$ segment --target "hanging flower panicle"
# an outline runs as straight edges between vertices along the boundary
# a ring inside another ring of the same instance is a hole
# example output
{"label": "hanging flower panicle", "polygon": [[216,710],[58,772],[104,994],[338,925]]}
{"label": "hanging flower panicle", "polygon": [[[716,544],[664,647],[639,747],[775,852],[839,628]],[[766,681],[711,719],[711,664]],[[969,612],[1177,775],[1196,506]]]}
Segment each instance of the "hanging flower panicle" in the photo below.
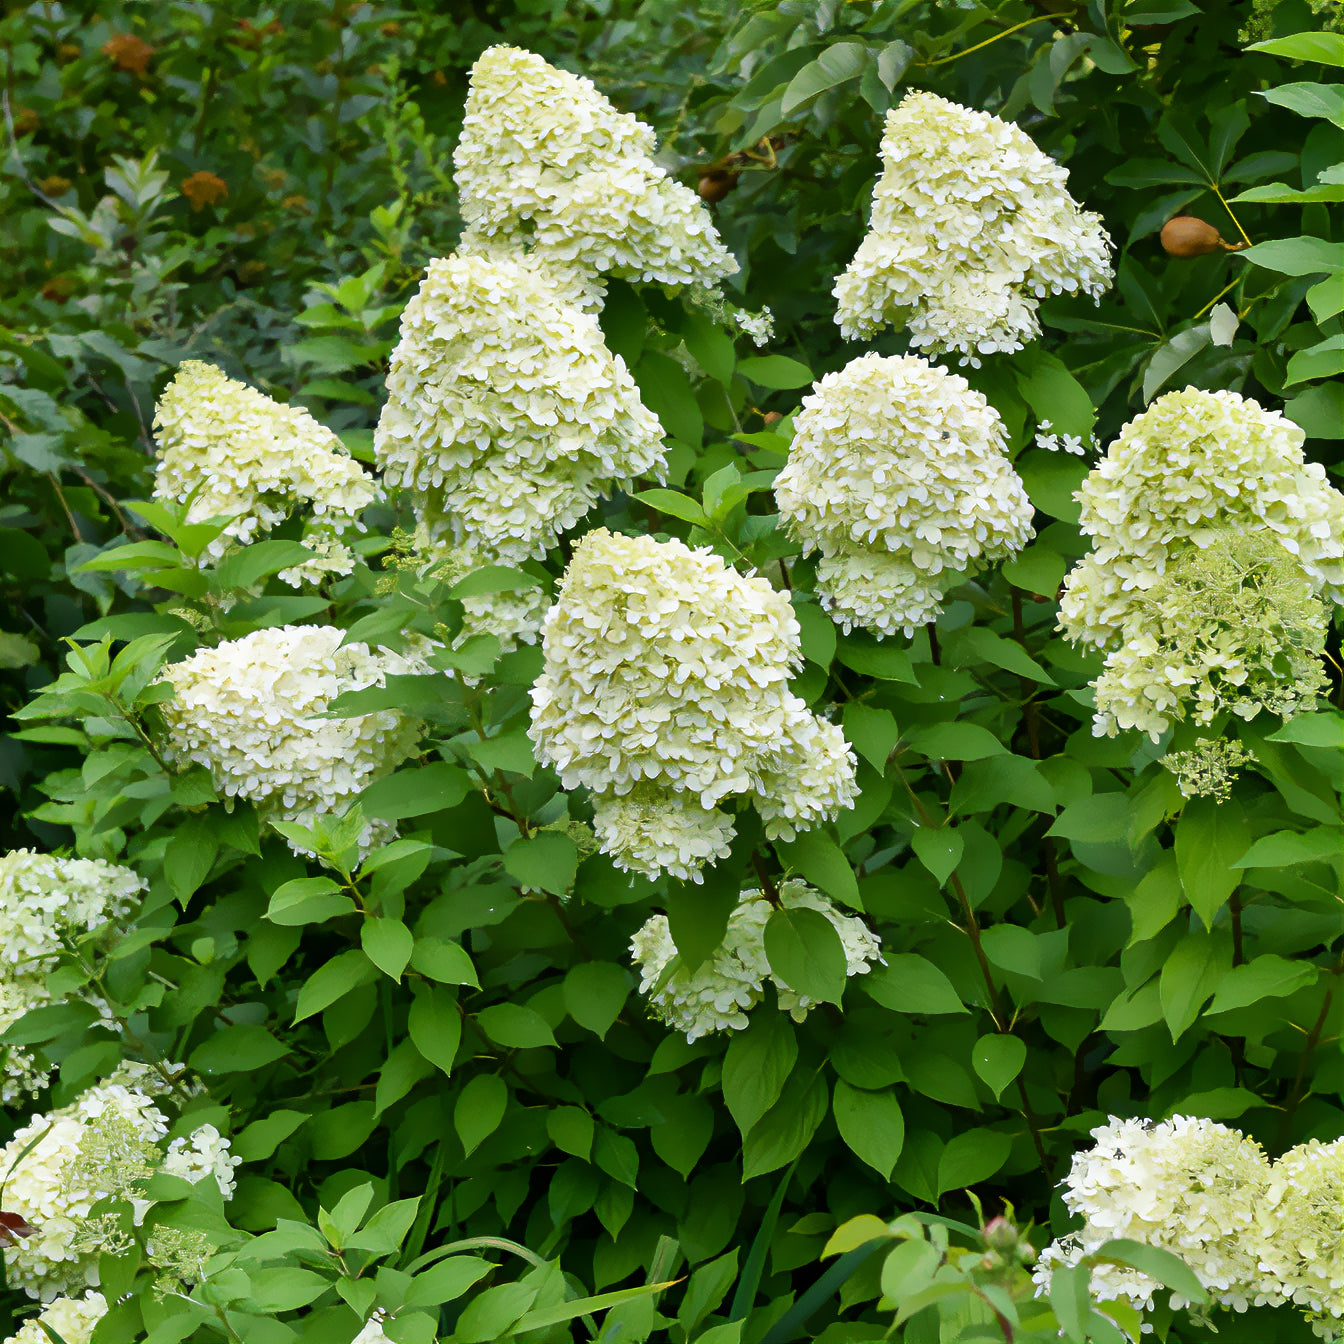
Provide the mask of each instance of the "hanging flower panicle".
{"label": "hanging flower panicle", "polygon": [[773,590],[764,579],[737,575],[712,551],[597,529],[579,542],[543,629],[544,670],[534,687],[531,734],[539,760],[556,768],[565,787],[591,790],[597,840],[621,868],[697,879],[703,864],[726,855],[735,824],[722,805],[738,796],[752,799],[769,835],[787,839],[850,806],[855,795],[855,759],[838,727],[815,716],[788,688],[788,673],[801,662],[798,625],[787,596]]}
{"label": "hanging flower panicle", "polygon": [[902,631],[908,636],[940,612],[947,590],[986,564],[1016,554],[1032,536],[1033,508],[1006,454],[1007,438],[1003,423],[988,402],[963,379],[916,356],[884,357],[871,353],[824,377],[802,403],[788,462],[774,484],[781,515],[807,551],[821,552],[816,586],[821,602],[846,631],[860,625],[883,637]]}
{"label": "hanging flower panicle", "polygon": [[1041,151],[1018,126],[917,90],[888,113],[882,145],[883,173],[875,189],[869,231],[849,267],[836,282],[837,319],[846,338],[867,339],[888,323],[907,327],[913,347],[936,352],[957,351],[974,366],[980,354],[1019,349],[1039,333],[1037,306],[1046,295],[1080,291],[1096,297],[1111,284],[1110,243],[1098,215],[1081,210],[1068,192],[1066,171]]}

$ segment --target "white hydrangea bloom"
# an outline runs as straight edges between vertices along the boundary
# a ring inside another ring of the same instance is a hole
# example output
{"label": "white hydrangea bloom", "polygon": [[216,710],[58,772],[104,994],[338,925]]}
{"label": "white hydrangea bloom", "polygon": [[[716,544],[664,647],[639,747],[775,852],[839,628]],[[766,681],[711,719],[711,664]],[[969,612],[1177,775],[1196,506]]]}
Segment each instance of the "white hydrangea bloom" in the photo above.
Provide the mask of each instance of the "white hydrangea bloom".
{"label": "white hydrangea bloom", "polygon": [[1079,489],[1082,531],[1093,540],[1093,549],[1067,577],[1060,618],[1070,639],[1105,648],[1120,636],[1136,596],[1157,583],[1174,551],[1198,542],[1204,530],[1213,527],[1270,534],[1298,562],[1319,596],[1336,603],[1344,602],[1344,495],[1328,484],[1323,466],[1303,460],[1304,432],[1277,411],[1269,411],[1234,392],[1187,389],[1162,395],[1127,425]]}
{"label": "white hydrangea bloom", "polygon": [[[1167,1249],[1182,1258],[1216,1302],[1242,1312],[1249,1306],[1257,1279],[1258,1219],[1269,1186],[1270,1166],[1258,1144],[1236,1131],[1209,1120],[1178,1116],[1161,1123],[1113,1119],[1091,1131],[1096,1146],[1075,1155],[1062,1194],[1068,1208],[1085,1219],[1083,1228],[1045,1249],[1035,1274],[1043,1289],[1055,1264],[1075,1264],[1110,1239],[1124,1238]],[[1101,1299],[1128,1298],[1138,1310],[1150,1310],[1158,1284],[1138,1270],[1110,1267],[1093,1275],[1093,1290]],[[1177,1295],[1173,1305],[1186,1305]]]}
{"label": "white hydrangea bloom", "polygon": [[1323,1339],[1336,1340],[1344,1335],[1344,1138],[1327,1144],[1315,1139],[1289,1150],[1271,1166],[1268,1190],[1260,1210],[1259,1267],[1262,1275],[1255,1301],[1278,1305],[1289,1301],[1304,1309],[1315,1332]]}
{"label": "white hydrangea bloom", "polygon": [[472,68],[461,137],[454,154],[455,179],[470,237],[527,244],[545,255],[594,273],[672,285],[712,286],[739,268],[719,239],[707,210],[694,191],[672,179],[654,159],[657,144],[652,130],[630,115],[618,112],[588,79],[557,69],[528,51],[503,45],[488,48]]}
{"label": "white hydrangea bloom", "polygon": [[861,625],[884,637],[902,631],[908,636],[939,613],[946,592],[969,573],[1017,553],[1032,536],[1033,508],[1006,454],[1007,433],[995,409],[962,378],[916,356],[890,357],[869,354],[824,377],[802,403],[787,464],[774,483],[780,513],[807,551],[821,552],[817,584],[819,599],[846,631]]}
{"label": "white hydrangea bloom", "polygon": [[[160,1167],[164,1154],[161,1145],[169,1123],[154,1101],[168,1089],[165,1080],[143,1067],[127,1066],[112,1079],[89,1088],[71,1104],[30,1120],[0,1151],[0,1173],[4,1173],[4,1211],[20,1216],[35,1230],[5,1252],[8,1283],[45,1302],[97,1283],[100,1225],[90,1215],[94,1205],[110,1196],[133,1198],[139,1214],[147,1206],[133,1197],[138,1184]],[[210,1170],[181,1171],[189,1180],[214,1175],[226,1199],[232,1192],[232,1163],[224,1139],[207,1147],[215,1156]]]}
{"label": "white hydrangea bloom", "polygon": [[479,563],[513,564],[528,557],[542,558],[562,533],[574,526],[604,494],[647,473],[663,474],[662,426],[643,403],[623,360],[607,351],[596,317],[575,307],[556,291],[551,270],[530,256],[497,250],[434,260],[404,313],[387,383],[388,398],[375,433],[375,452],[388,486],[412,491],[420,521],[418,540],[430,555],[465,546]]}
{"label": "white hydrangea bloom", "polygon": [[1022,130],[987,113],[967,109],[927,91],[915,91],[888,113],[882,145],[883,173],[875,189],[870,228],[853,261],[836,283],[837,319],[846,338],[868,338],[888,323],[907,326],[913,346],[934,351],[958,351],[973,365],[977,354],[1017,350],[1038,334],[1037,303],[1046,295],[1081,291],[1096,297],[1111,283],[1110,243],[1098,215],[1081,210],[1068,193],[1066,170],[1040,151]]}
{"label": "white hydrangea bloom", "polygon": [[750,339],[756,347],[760,348],[767,344],[774,334],[774,317],[771,309],[766,305],[760,311],[755,313],[740,309],[733,309],[732,317],[739,330]]}
{"label": "white hydrangea bloom", "polygon": [[[164,670],[163,677],[175,693],[160,705],[168,732],[165,755],[171,764],[200,764],[210,771],[216,788],[228,797],[248,799],[268,818],[311,825],[318,816],[339,815],[371,781],[389,772],[414,753],[422,726],[397,711],[385,710],[349,718],[323,718],[330,703],[341,693],[384,684],[387,675],[421,671],[418,661],[356,643],[341,646],[345,631],[328,625],[267,628],[196,654]],[[364,835],[368,845],[387,830],[372,822]]]}
{"label": "white hydrangea bloom", "polygon": [[801,661],[798,624],[788,599],[761,578],[739,576],[710,550],[597,529],[579,542],[543,629],[545,667],[534,688],[531,734],[539,761],[555,767],[566,788],[586,787],[593,796],[596,832],[617,866],[654,875],[662,871],[696,880],[706,859],[720,855],[733,832],[731,815],[720,806],[735,795],[754,798],[771,837],[789,838],[853,804],[855,759],[838,727],[816,717],[788,688],[788,675]]}
{"label": "white hydrangea bloom", "polygon": [[1039,423],[1033,446],[1045,451],[1056,452],[1064,452],[1072,455],[1085,456],[1090,445],[1090,440],[1085,443],[1083,437],[1057,432],[1049,420],[1043,420]]}
{"label": "white hydrangea bloom", "polygon": [[378,496],[377,485],[348,454],[336,436],[301,407],[284,405],[202,361],[184,361],[158,401],[154,422],[158,455],[154,497],[188,506],[187,519],[195,523],[217,515],[236,515],[202,558],[216,561],[232,547],[259,539],[301,503],[312,507],[303,540],[319,553],[317,559],[281,572],[281,578],[295,586],[320,579],[323,573],[349,574],[355,560],[340,535],[357,524],[358,514]]}
{"label": "white hydrangea bloom", "polygon": [[27,1320],[4,1344],[50,1344],[51,1337],[41,1326],[46,1325],[68,1344],[89,1344],[94,1328],[107,1312],[107,1304],[101,1293],[90,1291],[80,1297],[58,1297],[34,1317]]}
{"label": "white hydrangea bloom", "polygon": [[[53,1002],[48,977],[55,968],[66,939],[81,937],[129,916],[146,884],[131,870],[105,861],[53,857],[24,849],[0,856],[0,1032],[28,1011]],[[30,1050],[20,1046],[0,1046],[0,1101],[8,1105],[44,1086],[48,1071],[39,1068]]]}
{"label": "white hydrangea bloom", "polygon": [[[723,942],[693,973],[674,963],[677,954],[666,915],[653,916],[634,936],[630,948],[641,975],[640,991],[648,996],[653,1015],[685,1034],[689,1043],[705,1034],[745,1029],[748,1022],[746,1013],[760,1001],[767,980],[777,986],[779,1007],[800,1023],[816,1002],[796,992],[771,971],[764,947],[765,927],[775,906],[758,890],[747,890],[730,918]],[[823,914],[836,929],[845,950],[848,976],[866,973],[874,961],[881,962],[880,941],[859,918],[841,912],[825,897],[801,881],[790,878],[779,886],[779,904],[786,909],[808,908]]]}
{"label": "white hydrangea bloom", "polygon": [[236,1167],[241,1165],[242,1159],[232,1154],[229,1140],[210,1124],[206,1124],[195,1130],[189,1137],[175,1139],[168,1146],[162,1169],[166,1173],[186,1179],[194,1184],[208,1176],[215,1180],[225,1201],[233,1197],[236,1187],[234,1172]]}

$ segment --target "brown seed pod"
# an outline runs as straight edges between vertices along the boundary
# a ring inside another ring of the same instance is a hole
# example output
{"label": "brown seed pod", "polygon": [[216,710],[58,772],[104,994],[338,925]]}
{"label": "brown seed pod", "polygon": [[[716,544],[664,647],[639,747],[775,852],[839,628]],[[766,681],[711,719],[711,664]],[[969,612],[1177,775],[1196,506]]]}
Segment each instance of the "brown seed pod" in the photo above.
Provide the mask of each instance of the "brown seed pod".
{"label": "brown seed pod", "polygon": [[1196,216],[1175,216],[1165,224],[1161,233],[1161,245],[1169,255],[1185,258],[1191,258],[1208,254],[1220,248],[1231,250],[1229,245],[1221,237],[1217,229]]}
{"label": "brown seed pod", "polygon": [[724,199],[738,184],[737,174],[719,169],[711,169],[700,174],[697,191],[701,199],[710,204],[716,203]]}

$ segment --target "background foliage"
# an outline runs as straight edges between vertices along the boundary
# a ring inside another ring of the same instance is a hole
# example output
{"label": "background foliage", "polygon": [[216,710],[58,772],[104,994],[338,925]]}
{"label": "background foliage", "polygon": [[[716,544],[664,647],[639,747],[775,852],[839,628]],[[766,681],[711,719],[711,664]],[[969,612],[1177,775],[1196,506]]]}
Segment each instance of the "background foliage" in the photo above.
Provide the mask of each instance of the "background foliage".
{"label": "background foliage", "polygon": [[[374,1301],[403,1311],[393,1338],[642,1340],[882,1339],[903,1281],[864,1238],[830,1270],[819,1260],[837,1226],[860,1215],[943,1214],[927,1234],[980,1247],[966,1188],[1037,1223],[1036,1243],[1068,1226],[1052,1187],[1105,1114],[1197,1114],[1237,1124],[1270,1150],[1341,1132],[1338,1026],[1344,717],[1336,709],[1241,729],[1256,758],[1229,801],[1183,800],[1146,739],[1092,737],[1089,682],[1099,668],[1055,633],[1057,585],[1084,548],[1071,495],[1089,464],[1032,447],[1038,422],[1105,441],[1164,387],[1230,388],[1287,411],[1309,434],[1309,455],[1338,476],[1344,430],[1339,69],[1302,45],[1245,52],[1247,41],[1331,27],[1331,9],[1171,0],[703,3],[337,4],[282,0],[249,13],[200,1],[9,4],[1,21],[6,145],[0,207],[0,695],[17,720],[0,746],[4,846],[59,849],[131,863],[152,885],[102,984],[125,1035],[94,1027],[77,1004],[41,1010],[8,1031],[59,1065],[53,1100],[66,1101],[130,1051],[189,1063],[246,1165],[227,1219],[191,1209],[238,1258],[184,1303],[135,1288],[100,1338],[348,1341]],[[774,309],[777,339],[762,357],[657,288],[611,284],[602,324],[673,441],[674,515],[619,496],[599,521],[685,537],[791,574],[808,663],[794,687],[815,708],[835,710],[862,763],[856,810],[767,856],[868,916],[883,937],[887,968],[857,980],[799,1027],[764,1004],[745,1033],[690,1044],[647,1019],[632,992],[628,939],[655,908],[708,947],[745,875],[745,850],[699,887],[626,880],[584,840],[585,804],[534,763],[523,729],[540,654],[531,649],[359,696],[349,713],[395,701],[431,724],[421,759],[369,791],[367,813],[399,820],[402,837],[355,868],[338,825],[306,865],[242,806],[227,812],[197,775],[166,775],[154,755],[150,681],[163,659],[270,624],[317,620],[385,645],[460,616],[459,592],[391,567],[392,508],[375,509],[355,575],[297,597],[267,563],[205,572],[136,545],[161,530],[188,557],[204,543],[149,510],[153,403],[179,360],[197,356],[310,409],[366,460],[398,317],[426,260],[451,250],[459,228],[448,165],[471,61],[500,39],[577,70],[656,127],[674,170],[731,185],[714,208],[748,306]],[[931,642],[838,637],[768,511],[792,411],[810,382],[860,352],[839,340],[829,289],[863,236],[883,113],[913,86],[1015,119],[1068,168],[1074,197],[1102,214],[1119,250],[1117,284],[1103,302],[1047,301],[1042,341],[966,373],[1003,416],[1037,514],[1037,541],[999,574],[957,590]],[[996,1337],[970,1294],[901,1325],[908,1340]],[[1174,212],[1195,213],[1250,250],[1171,258],[1157,234]],[[565,1300],[681,1278],[585,1322]],[[1227,1341],[1268,1337],[1256,1313],[1219,1322]],[[114,1291],[146,1282],[132,1256],[103,1268]],[[1219,303],[1237,316],[1231,343],[1208,319]],[[1275,1316],[1274,1339],[1305,1336],[1292,1316]],[[1170,1338],[1205,1337],[1181,1319]]]}

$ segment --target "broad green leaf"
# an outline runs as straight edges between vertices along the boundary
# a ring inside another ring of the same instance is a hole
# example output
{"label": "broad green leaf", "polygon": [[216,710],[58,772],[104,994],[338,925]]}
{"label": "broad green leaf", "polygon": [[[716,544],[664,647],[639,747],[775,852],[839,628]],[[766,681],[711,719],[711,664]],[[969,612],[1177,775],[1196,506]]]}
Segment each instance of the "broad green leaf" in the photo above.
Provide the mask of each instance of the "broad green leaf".
{"label": "broad green leaf", "polygon": [[1323,273],[1332,275],[1344,273],[1344,249],[1338,244],[1314,236],[1301,236],[1288,239],[1273,239],[1256,245],[1239,254],[1243,259],[1270,270],[1287,275],[1298,276]]}
{"label": "broad green leaf", "polygon": [[861,674],[879,679],[918,685],[918,679],[909,655],[905,650],[871,640],[865,642],[856,635],[840,637],[837,643],[836,656],[842,664]]}
{"label": "broad green leaf", "polygon": [[949,661],[960,667],[972,666],[979,661],[1014,673],[1019,676],[1051,686],[1055,684],[1053,677],[1015,641],[1007,639],[979,626],[969,626],[953,633],[944,643]]}
{"label": "broad green leaf", "polygon": [[414,939],[412,933],[400,920],[382,917],[370,917],[365,920],[361,932],[361,945],[371,961],[394,980],[399,980],[411,957],[414,947]]}
{"label": "broad green leaf", "polygon": [[354,911],[356,907],[352,899],[334,879],[323,876],[294,879],[281,885],[271,896],[266,917],[273,923],[284,926],[298,926],[313,923],[320,923],[336,916]]}
{"label": "broad green leaf", "polygon": [[259,1024],[242,1024],[224,1027],[210,1036],[192,1052],[189,1062],[193,1069],[206,1076],[259,1070],[289,1054],[289,1047],[277,1040],[266,1027]]}
{"label": "broad green leaf", "polygon": [[1280,868],[1302,863],[1344,860],[1344,829],[1337,827],[1318,827],[1307,832],[1279,831],[1255,841],[1230,867],[1237,869],[1254,868]]}
{"label": "broad green leaf", "polygon": [[516,840],[504,853],[504,868],[526,890],[543,891],[562,896],[573,886],[578,863],[578,851],[575,842],[568,834],[558,831],[539,831],[529,838]]}
{"label": "broad green leaf", "polygon": [[1239,885],[1241,874],[1235,864],[1244,851],[1246,835],[1246,819],[1243,809],[1235,800],[1220,802],[1201,797],[1187,803],[1176,826],[1174,847],[1179,875],[1188,900],[1207,928],[1211,927],[1215,916]]}
{"label": "broad green leaf", "polygon": [[673,1280],[631,1288],[621,1289],[529,1311],[517,1322],[516,1329],[520,1331],[541,1330],[591,1313],[608,1309],[658,1294],[673,1286]]}
{"label": "broad green leaf", "polygon": [[632,978],[628,969],[610,962],[586,961],[571,967],[565,977],[563,990],[566,1012],[576,1022],[603,1040],[625,1004],[632,987]]}
{"label": "broad green leaf", "polygon": [[341,953],[315,970],[299,991],[294,1021],[300,1022],[331,1005],[359,986],[371,983],[378,979],[380,972],[362,950],[353,949]]}
{"label": "broad green leaf", "polygon": [[1144,375],[1142,393],[1145,404],[1151,401],[1160,390],[1192,359],[1209,345],[1211,336],[1207,323],[1180,332],[1161,345],[1152,356]]}
{"label": "broad green leaf", "polygon": [[1015,924],[1001,923],[982,930],[981,942],[986,955],[991,964],[1002,970],[1039,980],[1042,975],[1042,949],[1040,939],[1028,929]]}
{"label": "broad green leaf", "polygon": [[1091,399],[1081,384],[1058,358],[1033,345],[1014,358],[1013,373],[1018,389],[1035,415],[1038,424],[1048,421],[1055,432],[1082,437],[1090,436],[1095,418],[1095,412]]}
{"label": "broad green leaf", "polygon": [[1325,119],[1344,129],[1344,92],[1340,86],[1309,82],[1298,82],[1259,91],[1259,95],[1274,104],[1285,107],[1304,117]]}
{"label": "broad green leaf", "polygon": [[782,355],[751,356],[738,362],[737,372],[759,386],[774,390],[793,389],[808,386],[813,382],[813,375],[810,369],[798,361]]}
{"label": "broad green leaf", "polygon": [[887,954],[887,966],[876,966],[858,982],[869,996],[884,1007],[896,1012],[927,1015],[958,1013],[967,1011],[951,982],[942,970],[920,955],[911,953]]}
{"label": "broad green leaf", "polygon": [[433,980],[447,984],[468,984],[479,988],[479,981],[469,954],[459,944],[428,937],[417,940],[411,956],[411,967]]}
{"label": "broad green leaf", "polygon": [[1266,998],[1287,996],[1315,980],[1318,973],[1317,968],[1309,962],[1289,961],[1275,954],[1262,954],[1251,961],[1233,968],[1221,979],[1208,1012],[1215,1013],[1247,1007]]}
{"label": "broad green leaf", "polygon": [[705,1097],[694,1094],[682,1094],[663,1101],[660,1106],[665,1122],[650,1129],[650,1140],[655,1153],[684,1179],[688,1178],[708,1147],[715,1125],[716,1108]]}
{"label": "broad green leaf", "polygon": [[471,597],[503,592],[522,591],[539,587],[541,582],[536,576],[514,567],[495,565],[483,565],[473,570],[454,583],[448,592],[448,597],[460,600]]}
{"label": "broad green leaf", "polygon": [[1008,1159],[1013,1140],[1009,1134],[986,1128],[978,1128],[960,1132],[949,1139],[941,1154],[938,1164],[938,1183],[940,1195],[950,1190],[977,1185],[997,1173]]}
{"label": "broad green leaf", "polygon": [[453,807],[465,797],[471,786],[470,778],[461,767],[443,762],[434,762],[421,768],[401,770],[374,781],[363,790],[360,800],[366,816],[376,819],[394,821],[438,812]]}
{"label": "broad green leaf", "polygon": [[883,1180],[889,1180],[904,1143],[905,1132],[904,1119],[899,1103],[892,1091],[865,1091],[852,1086],[843,1080],[836,1080],[832,1102],[832,1110],[841,1136],[852,1151],[863,1161],[876,1170]]}
{"label": "broad green leaf", "polygon": [[885,772],[888,757],[899,735],[895,718],[889,710],[873,707],[858,701],[852,701],[845,705],[842,720],[845,736],[858,754],[870,762],[879,773]]}
{"label": "broad green leaf", "polygon": [[962,721],[949,721],[912,729],[905,739],[906,749],[920,753],[934,760],[972,761],[1006,753],[1006,748],[997,736],[978,724]]}
{"label": "broad green leaf", "polygon": [[1084,1259],[1083,1263],[1111,1261],[1137,1269],[1194,1303],[1208,1303],[1208,1295],[1196,1276],[1186,1263],[1170,1251],[1147,1244],[1125,1239],[1116,1239],[1104,1243],[1097,1251]]}
{"label": "broad green leaf", "polygon": [[1000,570],[1009,583],[1027,592],[1054,599],[1062,582],[1067,565],[1065,559],[1053,548],[1039,542],[1028,547],[1015,558],[1005,562]]}
{"label": "broad green leaf", "polygon": [[1332,440],[1344,440],[1344,382],[1336,380],[1316,386],[1286,402],[1283,413],[1313,438]]}
{"label": "broad green leaf", "polygon": [[697,404],[691,382],[685,370],[676,360],[660,352],[646,349],[632,371],[645,405],[656,415],[669,436],[693,448],[698,447],[703,437],[703,418]]}
{"label": "broad green leaf", "polygon": [[831,88],[859,76],[873,57],[864,43],[856,41],[842,41],[830,46],[795,75],[784,92],[780,109],[783,116],[788,116],[805,103]]}
{"label": "broad green leaf", "polygon": [[1159,994],[1163,1017],[1175,1042],[1199,1015],[1202,1008],[1220,986],[1231,967],[1230,950],[1222,937],[1203,932],[1188,932],[1177,944],[1163,965],[1160,973]]}
{"label": "broad green leaf", "polygon": [[740,901],[742,882],[740,873],[729,859],[706,871],[700,883],[684,882],[674,885],[668,894],[666,908],[670,931],[683,968],[693,974],[722,944],[730,917]]}
{"label": "broad green leaf", "polygon": [[1026,1061],[1026,1045],[1019,1037],[1008,1034],[996,1034],[991,1033],[981,1037],[972,1051],[972,1065],[976,1073],[994,1093],[997,1100],[1007,1086],[1017,1077]]}
{"label": "broad green leaf", "polygon": [[470,1079],[459,1094],[454,1109],[454,1126],[466,1154],[470,1155],[480,1143],[497,1129],[507,1107],[509,1092],[508,1085],[497,1074],[483,1073]]}
{"label": "broad green leaf", "polygon": [[732,1033],[724,1057],[722,1072],[722,1090],[725,1104],[744,1137],[780,1097],[796,1061],[798,1049],[792,1025],[784,1014],[757,1012],[751,1016],[747,1030]]}
{"label": "broad green leaf", "polygon": [[412,985],[413,997],[408,1016],[408,1031],[412,1041],[423,1057],[446,1074],[451,1073],[462,1032],[462,1022],[456,995],[445,986],[416,983]]}
{"label": "broad green leaf", "polygon": [[594,1134],[594,1122],[591,1114],[580,1106],[565,1105],[551,1109],[547,1114],[547,1133],[551,1140],[561,1151],[587,1161],[590,1156]]}
{"label": "broad green leaf", "polygon": [[1336,32],[1303,32],[1258,42],[1246,47],[1247,51],[1262,52],[1290,59],[1317,62],[1337,67],[1344,67],[1344,34]]}
{"label": "broad green leaf", "polygon": [[406,1290],[404,1304],[408,1307],[435,1307],[460,1298],[477,1282],[491,1273],[496,1267],[489,1262],[474,1256],[450,1256],[419,1272]]}
{"label": "broad green leaf", "polygon": [[655,487],[634,493],[631,498],[661,512],[698,526],[709,527],[709,520],[700,502],[692,497],[671,490]]}
{"label": "broad green leaf", "polygon": [[792,1075],[778,1102],[752,1127],[743,1144],[743,1179],[747,1180],[788,1165],[806,1149],[827,1113],[829,1100],[825,1082],[819,1075],[806,1070]]}
{"label": "broad green leaf", "polygon": [[1048,835],[1091,844],[1127,842],[1130,822],[1129,800],[1122,791],[1091,795],[1069,803],[1063,808],[1047,832]]}
{"label": "broad green leaf", "polygon": [[922,828],[915,831],[911,838],[911,847],[924,866],[937,880],[940,886],[944,886],[962,858],[965,842],[964,837],[958,829],[951,827],[937,828]]}
{"label": "broad green leaf", "polygon": [[863,909],[853,868],[838,845],[821,830],[802,831],[793,841],[775,841],[775,849],[782,862],[799,873],[819,890],[853,909]]}
{"label": "broad green leaf", "polygon": [[764,931],[764,947],[770,968],[776,980],[800,996],[817,1001],[841,1004],[847,973],[847,958],[836,927],[821,912],[808,908],[776,908],[769,917]]}
{"label": "broad green leaf", "polygon": [[507,1048],[525,1049],[557,1045],[547,1021],[533,1009],[521,1004],[506,1002],[489,1006],[474,1015],[477,1023],[494,1042]]}

